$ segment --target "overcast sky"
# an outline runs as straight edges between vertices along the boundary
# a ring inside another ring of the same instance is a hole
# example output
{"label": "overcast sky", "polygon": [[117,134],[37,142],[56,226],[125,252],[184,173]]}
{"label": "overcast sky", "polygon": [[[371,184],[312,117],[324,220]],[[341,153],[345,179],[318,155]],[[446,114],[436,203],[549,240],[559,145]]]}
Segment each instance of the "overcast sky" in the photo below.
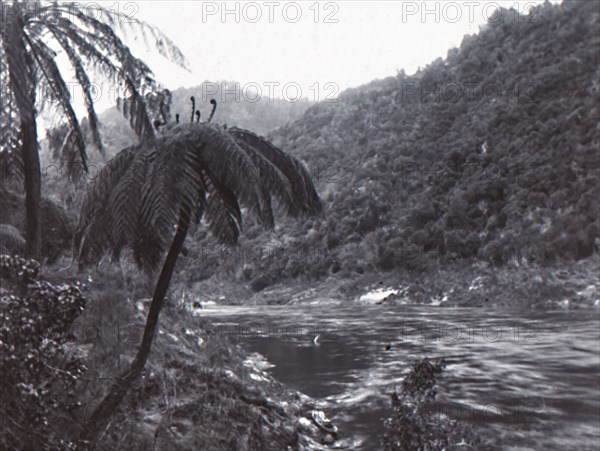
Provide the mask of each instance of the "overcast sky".
{"label": "overcast sky", "polygon": [[306,97],[312,97],[318,82],[322,90],[325,83],[333,83],[341,90],[392,75],[402,68],[409,74],[439,57],[445,57],[448,49],[459,46],[464,35],[476,33],[500,3],[524,13],[540,1],[509,1],[502,2],[478,1],[384,1],[288,2],[284,1],[248,2],[162,1],[121,2],[121,11],[156,25],[175,41],[189,59],[193,75],[178,77],[166,64],[155,64],[157,75],[171,86],[191,86],[203,80],[234,80],[243,83],[298,83]]}
{"label": "overcast sky", "polygon": [[[137,44],[141,42],[135,33],[128,35],[129,43],[137,50],[136,55],[147,61],[162,84],[171,89],[183,86],[195,86],[206,80],[215,81],[228,80],[240,82],[242,87],[259,88],[263,97],[271,92],[292,100],[298,97],[320,100],[329,98],[350,87],[355,87],[375,79],[394,75],[403,68],[409,75],[439,57],[445,57],[449,49],[460,45],[463,35],[477,33],[499,5],[525,12],[542,1],[504,1],[372,1],[298,2],[276,1],[239,2],[183,1],[102,1],[104,7],[156,25],[177,44],[189,60],[191,72],[184,71]],[[96,108],[100,111],[114,104],[115,99],[103,94],[98,100]],[[527,20],[510,13],[511,20]],[[535,11],[529,20],[536,20]]]}

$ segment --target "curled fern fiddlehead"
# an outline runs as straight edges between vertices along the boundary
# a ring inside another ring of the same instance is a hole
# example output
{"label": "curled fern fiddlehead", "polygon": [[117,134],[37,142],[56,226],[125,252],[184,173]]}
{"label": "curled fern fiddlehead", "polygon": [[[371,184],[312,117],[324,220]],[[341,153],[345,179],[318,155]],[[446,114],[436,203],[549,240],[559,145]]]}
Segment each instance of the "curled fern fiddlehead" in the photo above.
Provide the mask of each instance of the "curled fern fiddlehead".
{"label": "curled fern fiddlehead", "polygon": [[213,106],[213,108],[208,119],[207,123],[210,123],[215,113],[217,106],[217,102],[215,99],[211,99],[210,102]]}
{"label": "curled fern fiddlehead", "polygon": [[195,106],[195,99],[193,95],[192,97],[191,95],[190,100],[192,104],[191,118],[190,121],[192,124],[194,120]]}

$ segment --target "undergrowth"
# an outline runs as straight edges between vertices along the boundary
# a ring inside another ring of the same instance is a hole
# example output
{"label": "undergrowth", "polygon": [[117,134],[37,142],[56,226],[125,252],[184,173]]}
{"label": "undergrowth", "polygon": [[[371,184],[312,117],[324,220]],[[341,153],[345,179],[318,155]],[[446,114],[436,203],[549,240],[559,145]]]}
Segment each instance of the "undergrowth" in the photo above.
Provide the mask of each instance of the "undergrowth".
{"label": "undergrowth", "polygon": [[457,421],[438,415],[431,407],[436,399],[438,381],[447,365],[443,359],[432,362],[426,359],[414,362],[410,371],[405,378],[399,390],[392,393],[391,398],[393,414],[384,421],[385,432],[382,439],[383,449],[387,451],[427,451],[452,449],[456,446],[461,445],[463,449],[477,449],[469,447],[478,443],[469,427]]}

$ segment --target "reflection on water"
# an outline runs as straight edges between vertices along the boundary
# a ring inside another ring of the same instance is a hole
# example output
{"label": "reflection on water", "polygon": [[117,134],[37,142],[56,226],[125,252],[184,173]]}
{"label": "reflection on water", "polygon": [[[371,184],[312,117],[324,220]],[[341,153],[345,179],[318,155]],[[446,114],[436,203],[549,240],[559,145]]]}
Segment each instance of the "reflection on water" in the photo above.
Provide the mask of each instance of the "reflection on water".
{"label": "reflection on water", "polygon": [[340,427],[342,434],[352,434],[364,439],[363,450],[378,449],[383,418],[390,414],[389,394],[401,381],[412,360],[427,356],[431,358],[444,357],[448,364],[434,411],[473,424],[484,442],[497,449],[600,449],[600,318],[598,312],[543,312],[445,308],[421,306],[373,306],[339,305],[329,303],[325,305],[235,307],[213,307],[203,310],[204,315],[217,325],[217,335],[226,334],[242,343],[247,349],[261,353],[274,365],[271,371],[277,379],[327,404],[327,413]]}

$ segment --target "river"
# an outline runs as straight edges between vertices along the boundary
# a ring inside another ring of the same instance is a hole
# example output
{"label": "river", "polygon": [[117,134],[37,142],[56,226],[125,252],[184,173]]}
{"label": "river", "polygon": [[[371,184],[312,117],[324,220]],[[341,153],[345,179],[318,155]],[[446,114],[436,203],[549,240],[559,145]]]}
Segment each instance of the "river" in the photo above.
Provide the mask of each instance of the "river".
{"label": "river", "polygon": [[361,442],[359,449],[372,451],[379,448],[384,419],[391,412],[389,395],[402,380],[413,360],[425,357],[446,359],[447,363],[434,410],[470,425],[482,441],[482,449],[600,450],[600,316],[598,311],[514,311],[474,308],[443,308],[435,306],[399,306],[363,305],[316,300],[306,304],[279,306],[210,306],[203,309],[203,315],[217,327],[218,334],[226,334],[250,351],[262,354],[273,366],[270,371],[278,380],[318,400],[329,417],[338,425],[342,436],[352,436]]}

